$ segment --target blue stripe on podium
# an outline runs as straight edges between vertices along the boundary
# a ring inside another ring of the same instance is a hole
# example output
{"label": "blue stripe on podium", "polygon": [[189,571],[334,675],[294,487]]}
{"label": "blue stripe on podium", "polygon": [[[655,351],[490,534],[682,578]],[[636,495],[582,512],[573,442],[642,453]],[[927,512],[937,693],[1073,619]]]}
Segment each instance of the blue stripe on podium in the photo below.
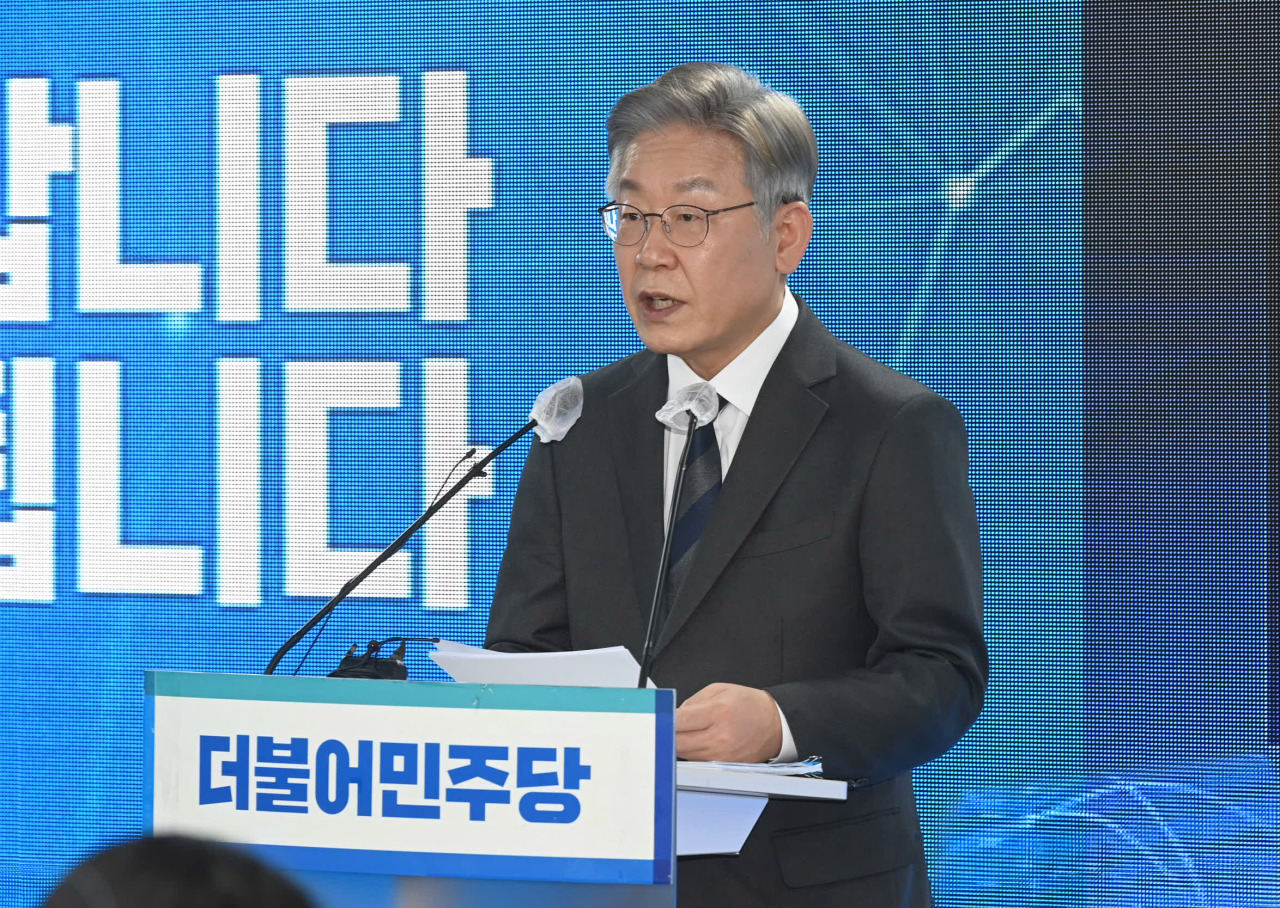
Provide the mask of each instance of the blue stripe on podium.
{"label": "blue stripe on podium", "polygon": [[660,883],[672,881],[673,862],[675,849],[674,826],[675,774],[674,725],[674,696],[671,690],[660,690],[656,702],[655,725],[655,770],[654,881]]}
{"label": "blue stripe on podium", "polygon": [[451,682],[386,681],[367,679],[334,679],[323,677],[276,676],[173,672],[147,672],[146,693],[153,696],[268,701],[477,709],[498,709],[585,712],[655,713],[655,691],[626,688],[607,688],[464,684]]}
{"label": "blue stripe on podium", "polygon": [[654,861],[640,860],[471,855],[267,845],[245,846],[278,866],[301,870],[324,870],[380,874],[522,880],[648,884],[669,882],[669,878],[656,881]]}

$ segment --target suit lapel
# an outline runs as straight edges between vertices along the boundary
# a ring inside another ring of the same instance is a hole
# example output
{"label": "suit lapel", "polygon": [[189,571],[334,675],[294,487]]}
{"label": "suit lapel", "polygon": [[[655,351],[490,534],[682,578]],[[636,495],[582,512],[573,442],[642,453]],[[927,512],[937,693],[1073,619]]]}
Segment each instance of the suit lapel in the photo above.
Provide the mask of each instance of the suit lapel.
{"label": "suit lapel", "polygon": [[694,561],[656,644],[659,653],[680,629],[712,587],[776,493],[826,413],[827,404],[810,390],[810,386],[835,374],[833,344],[838,343],[802,302],[798,321],[765,380],[718,499],[700,539]]}
{"label": "suit lapel", "polygon": [[627,535],[642,638],[651,603],[663,536],[662,496],[663,482],[663,429],[654,416],[666,398],[667,373],[663,356],[642,355],[633,380],[609,396],[608,407],[613,464],[623,507],[623,517]]}

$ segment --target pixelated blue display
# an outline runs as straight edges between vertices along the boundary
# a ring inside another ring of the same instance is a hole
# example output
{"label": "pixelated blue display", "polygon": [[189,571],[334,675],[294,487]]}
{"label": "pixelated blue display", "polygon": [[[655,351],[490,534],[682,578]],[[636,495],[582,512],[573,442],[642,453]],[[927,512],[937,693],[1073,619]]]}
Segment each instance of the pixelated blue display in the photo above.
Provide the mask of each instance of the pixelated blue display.
{"label": "pixelated blue display", "polygon": [[[1087,520],[1082,442],[1080,4],[978,5],[932,0],[898,3],[295,3],[30,0],[0,8],[0,430],[0,902],[30,905],[84,852],[143,830],[143,669],[260,672],[278,645],[430,502],[452,463],[473,445],[493,447],[522,424],[539,389],[637,350],[594,208],[605,201],[604,119],[616,98],[684,60],[736,62],[800,101],[816,128],[822,161],[814,199],[815,239],[792,285],[836,334],[947,395],[966,416],[982,532],[992,684],[983,718],[953,751],[916,774],[939,905],[1272,905],[1275,853],[1271,766],[1264,755],[1265,673],[1242,628],[1212,624],[1230,664],[1203,656],[1149,686],[1139,646],[1125,642],[1127,602],[1172,613],[1212,598],[1259,602],[1263,553],[1235,550],[1223,514],[1200,549],[1178,528],[1183,570],[1206,577],[1229,548],[1235,571],[1195,586],[1168,565],[1149,566],[1149,596],[1123,578],[1132,563],[1087,558],[1090,533],[1129,533],[1117,514]],[[526,442],[511,451],[373,588],[338,609],[302,671],[326,673],[353,643],[405,633],[480,642]],[[1142,724],[1095,706],[1092,654],[1111,646],[1107,671],[1132,671],[1123,693],[1149,705]],[[1262,520],[1257,479],[1222,491],[1245,523]],[[411,677],[443,677],[411,651]]]}

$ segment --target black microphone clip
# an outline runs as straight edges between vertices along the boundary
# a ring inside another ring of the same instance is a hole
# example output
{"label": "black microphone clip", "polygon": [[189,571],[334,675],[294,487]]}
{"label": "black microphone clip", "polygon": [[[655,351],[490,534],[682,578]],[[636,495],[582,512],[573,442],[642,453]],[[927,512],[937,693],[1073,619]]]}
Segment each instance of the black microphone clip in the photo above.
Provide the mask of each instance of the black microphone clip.
{"label": "black microphone clip", "polygon": [[408,672],[404,660],[404,644],[390,657],[382,657],[378,655],[383,642],[370,641],[363,655],[354,655],[358,645],[353,645],[341,661],[338,668],[328,674],[330,678],[354,678],[396,680],[407,680]]}

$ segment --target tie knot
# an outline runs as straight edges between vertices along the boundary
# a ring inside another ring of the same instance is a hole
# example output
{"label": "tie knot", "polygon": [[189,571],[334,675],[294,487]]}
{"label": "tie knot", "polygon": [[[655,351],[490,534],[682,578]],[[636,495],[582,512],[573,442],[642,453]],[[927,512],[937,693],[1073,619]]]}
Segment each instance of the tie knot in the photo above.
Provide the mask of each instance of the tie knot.
{"label": "tie knot", "polygon": [[[695,438],[695,445],[699,444],[697,439],[705,436],[714,437],[714,423],[728,402],[723,397],[718,395],[715,409],[713,415],[708,419],[704,421],[698,421],[693,431]],[[697,416],[690,411],[689,416],[690,420],[696,420]]]}
{"label": "tie knot", "polygon": [[698,429],[706,428],[712,426],[728,402],[722,395],[717,394],[715,413],[709,420],[699,425]]}

